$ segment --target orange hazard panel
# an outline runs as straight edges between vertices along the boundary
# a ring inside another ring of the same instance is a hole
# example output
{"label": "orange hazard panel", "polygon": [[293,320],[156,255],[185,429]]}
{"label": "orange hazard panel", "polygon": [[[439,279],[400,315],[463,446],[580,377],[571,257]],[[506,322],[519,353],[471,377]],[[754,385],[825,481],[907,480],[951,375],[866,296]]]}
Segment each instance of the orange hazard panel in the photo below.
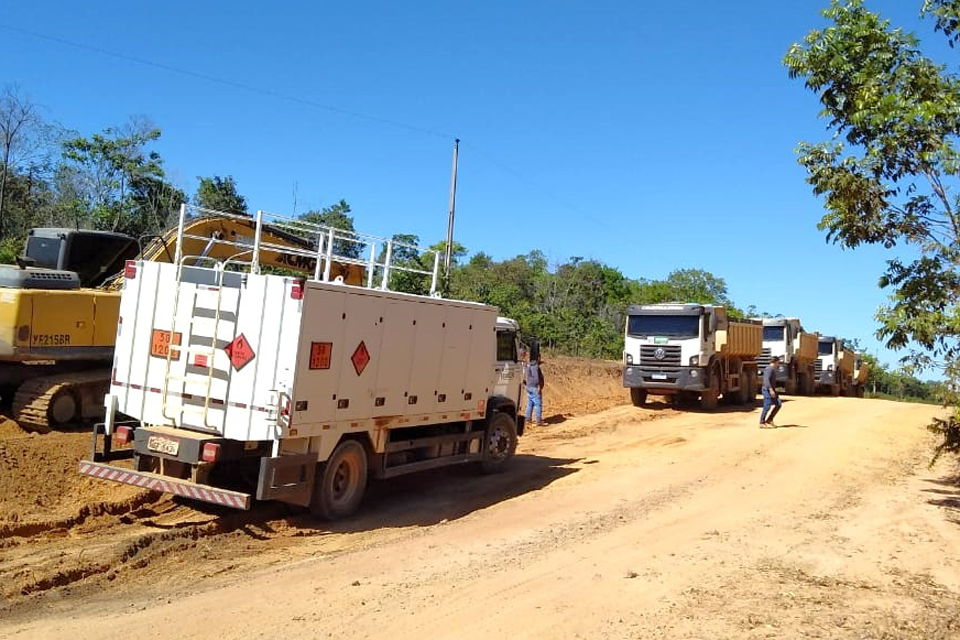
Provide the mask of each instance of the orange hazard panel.
{"label": "orange hazard panel", "polygon": [[176,332],[171,335],[171,331],[159,330],[154,329],[152,333],[151,348],[151,356],[167,358],[169,353],[172,360],[179,360],[180,355],[180,351],[176,349],[171,350],[170,345],[177,346],[181,345],[182,335],[180,332]]}
{"label": "orange hazard panel", "polygon": [[328,342],[311,342],[311,349],[309,367],[310,370],[325,370],[331,368],[332,352],[332,343]]}

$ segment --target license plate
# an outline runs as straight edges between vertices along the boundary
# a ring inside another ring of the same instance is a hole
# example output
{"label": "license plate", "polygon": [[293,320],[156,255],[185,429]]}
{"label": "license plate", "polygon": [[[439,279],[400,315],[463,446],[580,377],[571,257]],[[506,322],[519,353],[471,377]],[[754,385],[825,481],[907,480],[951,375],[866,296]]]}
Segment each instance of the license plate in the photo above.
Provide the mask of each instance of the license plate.
{"label": "license plate", "polygon": [[156,436],[150,436],[148,439],[147,446],[148,450],[168,455],[175,456],[178,454],[180,442],[178,440]]}
{"label": "license plate", "polygon": [[171,333],[170,331],[160,330],[153,330],[151,344],[151,356],[163,358],[167,358],[169,353],[172,360],[179,360],[180,355],[180,351],[176,349],[170,349],[171,345],[176,346],[180,345],[182,340],[182,334],[178,332]]}
{"label": "license plate", "polygon": [[650,377],[655,380],[665,380],[667,379],[667,375],[662,373],[655,373]]}

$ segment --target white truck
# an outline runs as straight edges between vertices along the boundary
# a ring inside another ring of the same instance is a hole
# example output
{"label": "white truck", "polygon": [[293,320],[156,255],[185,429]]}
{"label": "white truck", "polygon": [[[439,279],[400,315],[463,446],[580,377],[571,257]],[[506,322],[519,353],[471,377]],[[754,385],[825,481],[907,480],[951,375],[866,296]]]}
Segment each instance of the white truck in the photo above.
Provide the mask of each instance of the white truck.
{"label": "white truck", "polygon": [[756,397],[757,360],[762,348],[762,328],[759,322],[731,320],[724,307],[696,304],[656,304],[629,306],[625,329],[623,385],[629,388],[633,405],[644,406],[648,394],[669,395],[680,401],[699,398],[701,409],[714,409],[721,395],[727,404],[752,404]]}
{"label": "white truck", "polygon": [[[189,217],[183,208],[174,263],[127,262],[121,298],[119,323],[105,422],[93,432],[93,458],[79,463],[80,474],[246,510],[255,498],[307,506],[317,515],[331,520],[352,514],[360,505],[369,476],[383,478],[450,464],[475,463],[486,472],[499,472],[510,462],[525,424],[517,411],[521,388],[517,323],[499,316],[495,307],[436,296],[438,255],[430,272],[390,262],[398,243],[257,212],[254,238],[221,240],[236,243],[236,258],[220,262],[182,254],[184,226]],[[258,256],[268,247],[259,230],[267,223],[318,241],[316,251],[304,251],[304,258],[317,260],[314,279],[261,274]],[[431,296],[389,291],[390,274],[400,268],[430,280]],[[329,277],[331,264],[352,264],[365,268],[366,285],[354,286]],[[369,259],[354,258],[356,251],[336,251],[352,243],[369,246]],[[121,456],[132,457],[132,467],[106,464]],[[118,413],[134,418],[130,423],[117,420]]]}
{"label": "white truck", "polygon": [[818,340],[818,357],[815,363],[815,382],[816,390],[825,392],[832,396],[847,395],[855,395],[855,353],[847,348],[843,339],[830,336],[821,336]]}
{"label": "white truck", "polygon": [[758,360],[759,376],[774,356],[779,357],[780,363],[776,374],[776,382],[788,394],[813,395],[815,380],[815,362],[817,358],[817,334],[806,333],[803,328],[799,319],[791,317],[766,317],[753,319],[763,324],[763,340],[762,351]]}

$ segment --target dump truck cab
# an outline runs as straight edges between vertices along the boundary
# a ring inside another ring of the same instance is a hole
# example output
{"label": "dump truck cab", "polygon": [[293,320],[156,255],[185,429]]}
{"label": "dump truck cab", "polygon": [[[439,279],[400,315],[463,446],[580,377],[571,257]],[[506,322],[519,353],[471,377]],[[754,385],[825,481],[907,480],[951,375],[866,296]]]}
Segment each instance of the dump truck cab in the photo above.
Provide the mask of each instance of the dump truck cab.
{"label": "dump truck cab", "polygon": [[724,395],[726,401],[744,403],[756,396],[750,394],[756,375],[756,359],[761,349],[762,332],[758,322],[730,320],[725,308],[706,304],[665,304],[629,306],[625,329],[623,385],[631,390],[632,401],[638,406],[645,404],[648,393],[672,396],[680,400],[699,397],[701,406],[708,409],[715,406],[718,396]]}

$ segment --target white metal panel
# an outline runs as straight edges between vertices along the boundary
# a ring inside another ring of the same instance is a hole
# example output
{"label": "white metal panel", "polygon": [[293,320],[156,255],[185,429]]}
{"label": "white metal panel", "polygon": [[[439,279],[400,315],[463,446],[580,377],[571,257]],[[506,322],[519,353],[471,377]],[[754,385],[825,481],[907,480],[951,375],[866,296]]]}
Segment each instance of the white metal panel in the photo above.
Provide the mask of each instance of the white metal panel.
{"label": "white metal panel", "polygon": [[374,414],[374,396],[382,348],[381,344],[382,330],[381,318],[384,311],[384,301],[381,295],[358,292],[345,297],[344,335],[342,344],[339,387],[337,391],[337,406],[347,405],[337,409],[335,415],[337,420],[353,420],[363,417],[369,417]]}
{"label": "white metal panel", "polygon": [[495,308],[478,306],[473,311],[471,336],[470,363],[464,384],[465,393],[471,394],[471,400],[464,402],[468,409],[477,410],[484,408],[486,400],[492,392],[495,383],[496,331],[497,312]]}
{"label": "white metal panel", "polygon": [[375,408],[373,415],[378,417],[403,415],[406,411],[412,358],[414,349],[414,322],[418,305],[406,300],[387,299],[384,307],[381,345],[378,358],[379,362],[375,391],[375,397],[383,398],[383,405]]}
{"label": "white metal panel", "polygon": [[430,301],[416,303],[416,313],[413,339],[414,347],[411,363],[404,415],[416,415],[436,411],[436,395],[445,334],[446,306]]}
{"label": "white metal panel", "polygon": [[[304,296],[302,327],[298,336],[296,378],[293,382],[293,392],[294,402],[307,402],[307,410],[295,411],[291,418],[291,424],[330,422],[337,416],[337,396],[346,346],[344,339],[346,294],[344,290],[333,290],[309,282]],[[321,353],[316,354],[325,361],[315,363],[316,368],[310,369],[311,352],[315,345],[320,349],[330,348],[329,357]]]}
{"label": "white metal panel", "polygon": [[463,399],[463,392],[468,370],[471,365],[471,337],[474,320],[474,310],[467,307],[448,306],[444,323],[443,344],[437,384],[436,411],[456,411],[467,408],[474,403],[465,406]]}

